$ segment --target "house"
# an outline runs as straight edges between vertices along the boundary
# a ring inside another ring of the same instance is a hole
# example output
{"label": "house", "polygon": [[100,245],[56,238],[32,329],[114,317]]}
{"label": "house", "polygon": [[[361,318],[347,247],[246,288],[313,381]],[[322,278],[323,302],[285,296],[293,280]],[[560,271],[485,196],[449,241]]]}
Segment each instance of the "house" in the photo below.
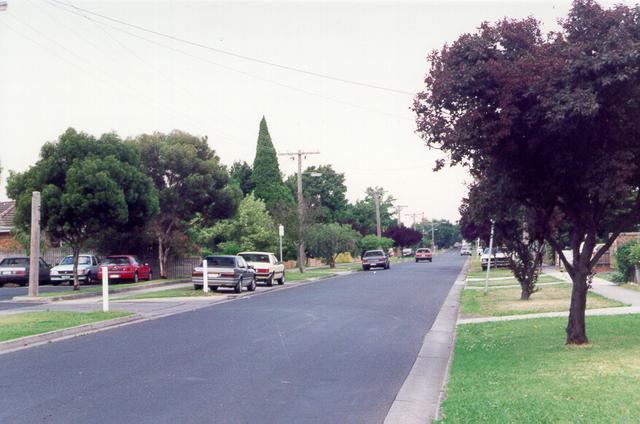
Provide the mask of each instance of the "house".
{"label": "house", "polygon": [[15,201],[0,201],[0,250],[16,250],[21,248],[21,245],[15,239],[12,233],[13,226],[13,222],[15,215]]}

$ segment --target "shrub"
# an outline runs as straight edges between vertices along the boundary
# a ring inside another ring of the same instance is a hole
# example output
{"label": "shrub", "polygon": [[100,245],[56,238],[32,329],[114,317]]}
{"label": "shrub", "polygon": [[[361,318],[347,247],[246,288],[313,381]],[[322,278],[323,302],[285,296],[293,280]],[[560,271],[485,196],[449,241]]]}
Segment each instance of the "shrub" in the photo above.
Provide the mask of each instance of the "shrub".
{"label": "shrub", "polygon": [[628,282],[633,273],[635,264],[640,262],[640,241],[632,241],[619,246],[615,255],[617,266],[617,272],[614,278],[617,282]]}
{"label": "shrub", "polygon": [[353,259],[351,253],[347,252],[342,252],[336,256],[335,263],[349,263],[353,262]]}

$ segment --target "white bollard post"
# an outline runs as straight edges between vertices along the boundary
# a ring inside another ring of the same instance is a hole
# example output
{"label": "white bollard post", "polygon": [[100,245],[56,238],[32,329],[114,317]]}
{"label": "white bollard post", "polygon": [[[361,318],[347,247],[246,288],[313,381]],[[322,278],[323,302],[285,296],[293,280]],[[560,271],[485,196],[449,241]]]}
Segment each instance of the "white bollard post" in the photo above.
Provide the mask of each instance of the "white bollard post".
{"label": "white bollard post", "polygon": [[108,312],[109,310],[109,284],[108,271],[108,267],[104,266],[103,268],[102,266],[102,286],[103,308],[103,312]]}
{"label": "white bollard post", "polygon": [[208,284],[208,271],[207,260],[205,259],[204,258],[202,266],[203,270],[203,292],[207,294],[210,290]]}

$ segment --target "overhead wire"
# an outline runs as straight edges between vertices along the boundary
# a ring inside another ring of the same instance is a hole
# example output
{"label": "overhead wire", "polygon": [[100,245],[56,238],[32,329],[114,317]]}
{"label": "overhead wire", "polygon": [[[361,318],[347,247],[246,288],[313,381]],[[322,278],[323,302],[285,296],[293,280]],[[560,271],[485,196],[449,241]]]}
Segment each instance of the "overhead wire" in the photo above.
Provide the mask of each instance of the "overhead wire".
{"label": "overhead wire", "polygon": [[[100,23],[115,30],[150,43],[181,54],[214,66],[252,78],[267,82],[287,89],[301,93],[355,108],[365,110],[370,112],[387,116],[397,119],[414,122],[412,118],[382,111],[355,103],[350,102],[328,96],[315,92],[286,84],[254,74],[226,65],[211,60],[159,42],[101,21]],[[91,19],[80,12],[61,7],[61,10],[78,15],[86,19]],[[46,0],[52,3],[66,5],[66,3],[55,0]],[[74,9],[84,10],[75,6]]]}
{"label": "overhead wire", "polygon": [[73,8],[113,22],[175,41],[185,44],[209,50],[218,53],[265,65],[303,74],[344,83],[393,93],[413,96],[415,93],[410,92],[354,80],[343,78],[290,66],[277,63],[225,50],[182,38],[177,36],[157,31],[135,24],[118,19],[102,14],[77,6],[72,3],[66,2],[59,0],[50,0],[57,3],[66,5]]}

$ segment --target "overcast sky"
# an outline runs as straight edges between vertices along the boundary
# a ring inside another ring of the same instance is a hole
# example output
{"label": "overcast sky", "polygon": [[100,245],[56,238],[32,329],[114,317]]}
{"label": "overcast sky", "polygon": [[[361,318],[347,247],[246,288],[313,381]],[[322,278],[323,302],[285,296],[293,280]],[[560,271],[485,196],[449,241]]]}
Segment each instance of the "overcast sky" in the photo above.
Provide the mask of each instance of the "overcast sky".
{"label": "overcast sky", "polygon": [[[556,20],[567,13],[570,2],[316,2],[252,2],[122,1],[8,0],[8,9],[0,12],[0,159],[3,170],[0,199],[7,199],[5,188],[7,170],[23,171],[36,161],[43,142],[54,140],[69,126],[98,136],[113,130],[124,138],[147,132],[177,129],[205,136],[227,166],[240,159],[253,163],[259,120],[265,115],[276,150],[283,152],[301,149],[321,152],[304,160],[304,166],[328,164],[346,175],[349,200],[361,199],[367,186],[382,186],[407,208],[403,214],[424,212],[427,218],[459,219],[458,207],[469,179],[465,170],[451,167],[433,174],[432,167],[440,152],[428,150],[415,132],[414,115],[409,109],[414,93],[422,89],[427,66],[426,55],[466,32],[473,32],[482,21],[533,16],[542,21],[546,30],[556,29]],[[67,3],[102,15],[205,46],[197,47],[143,31],[68,7]],[[364,84],[346,83],[258,62],[262,61]],[[287,176],[296,170],[295,162],[281,156],[280,167]],[[252,58],[256,61],[218,52],[214,49]],[[373,85],[391,90],[382,90],[362,85]]]}

